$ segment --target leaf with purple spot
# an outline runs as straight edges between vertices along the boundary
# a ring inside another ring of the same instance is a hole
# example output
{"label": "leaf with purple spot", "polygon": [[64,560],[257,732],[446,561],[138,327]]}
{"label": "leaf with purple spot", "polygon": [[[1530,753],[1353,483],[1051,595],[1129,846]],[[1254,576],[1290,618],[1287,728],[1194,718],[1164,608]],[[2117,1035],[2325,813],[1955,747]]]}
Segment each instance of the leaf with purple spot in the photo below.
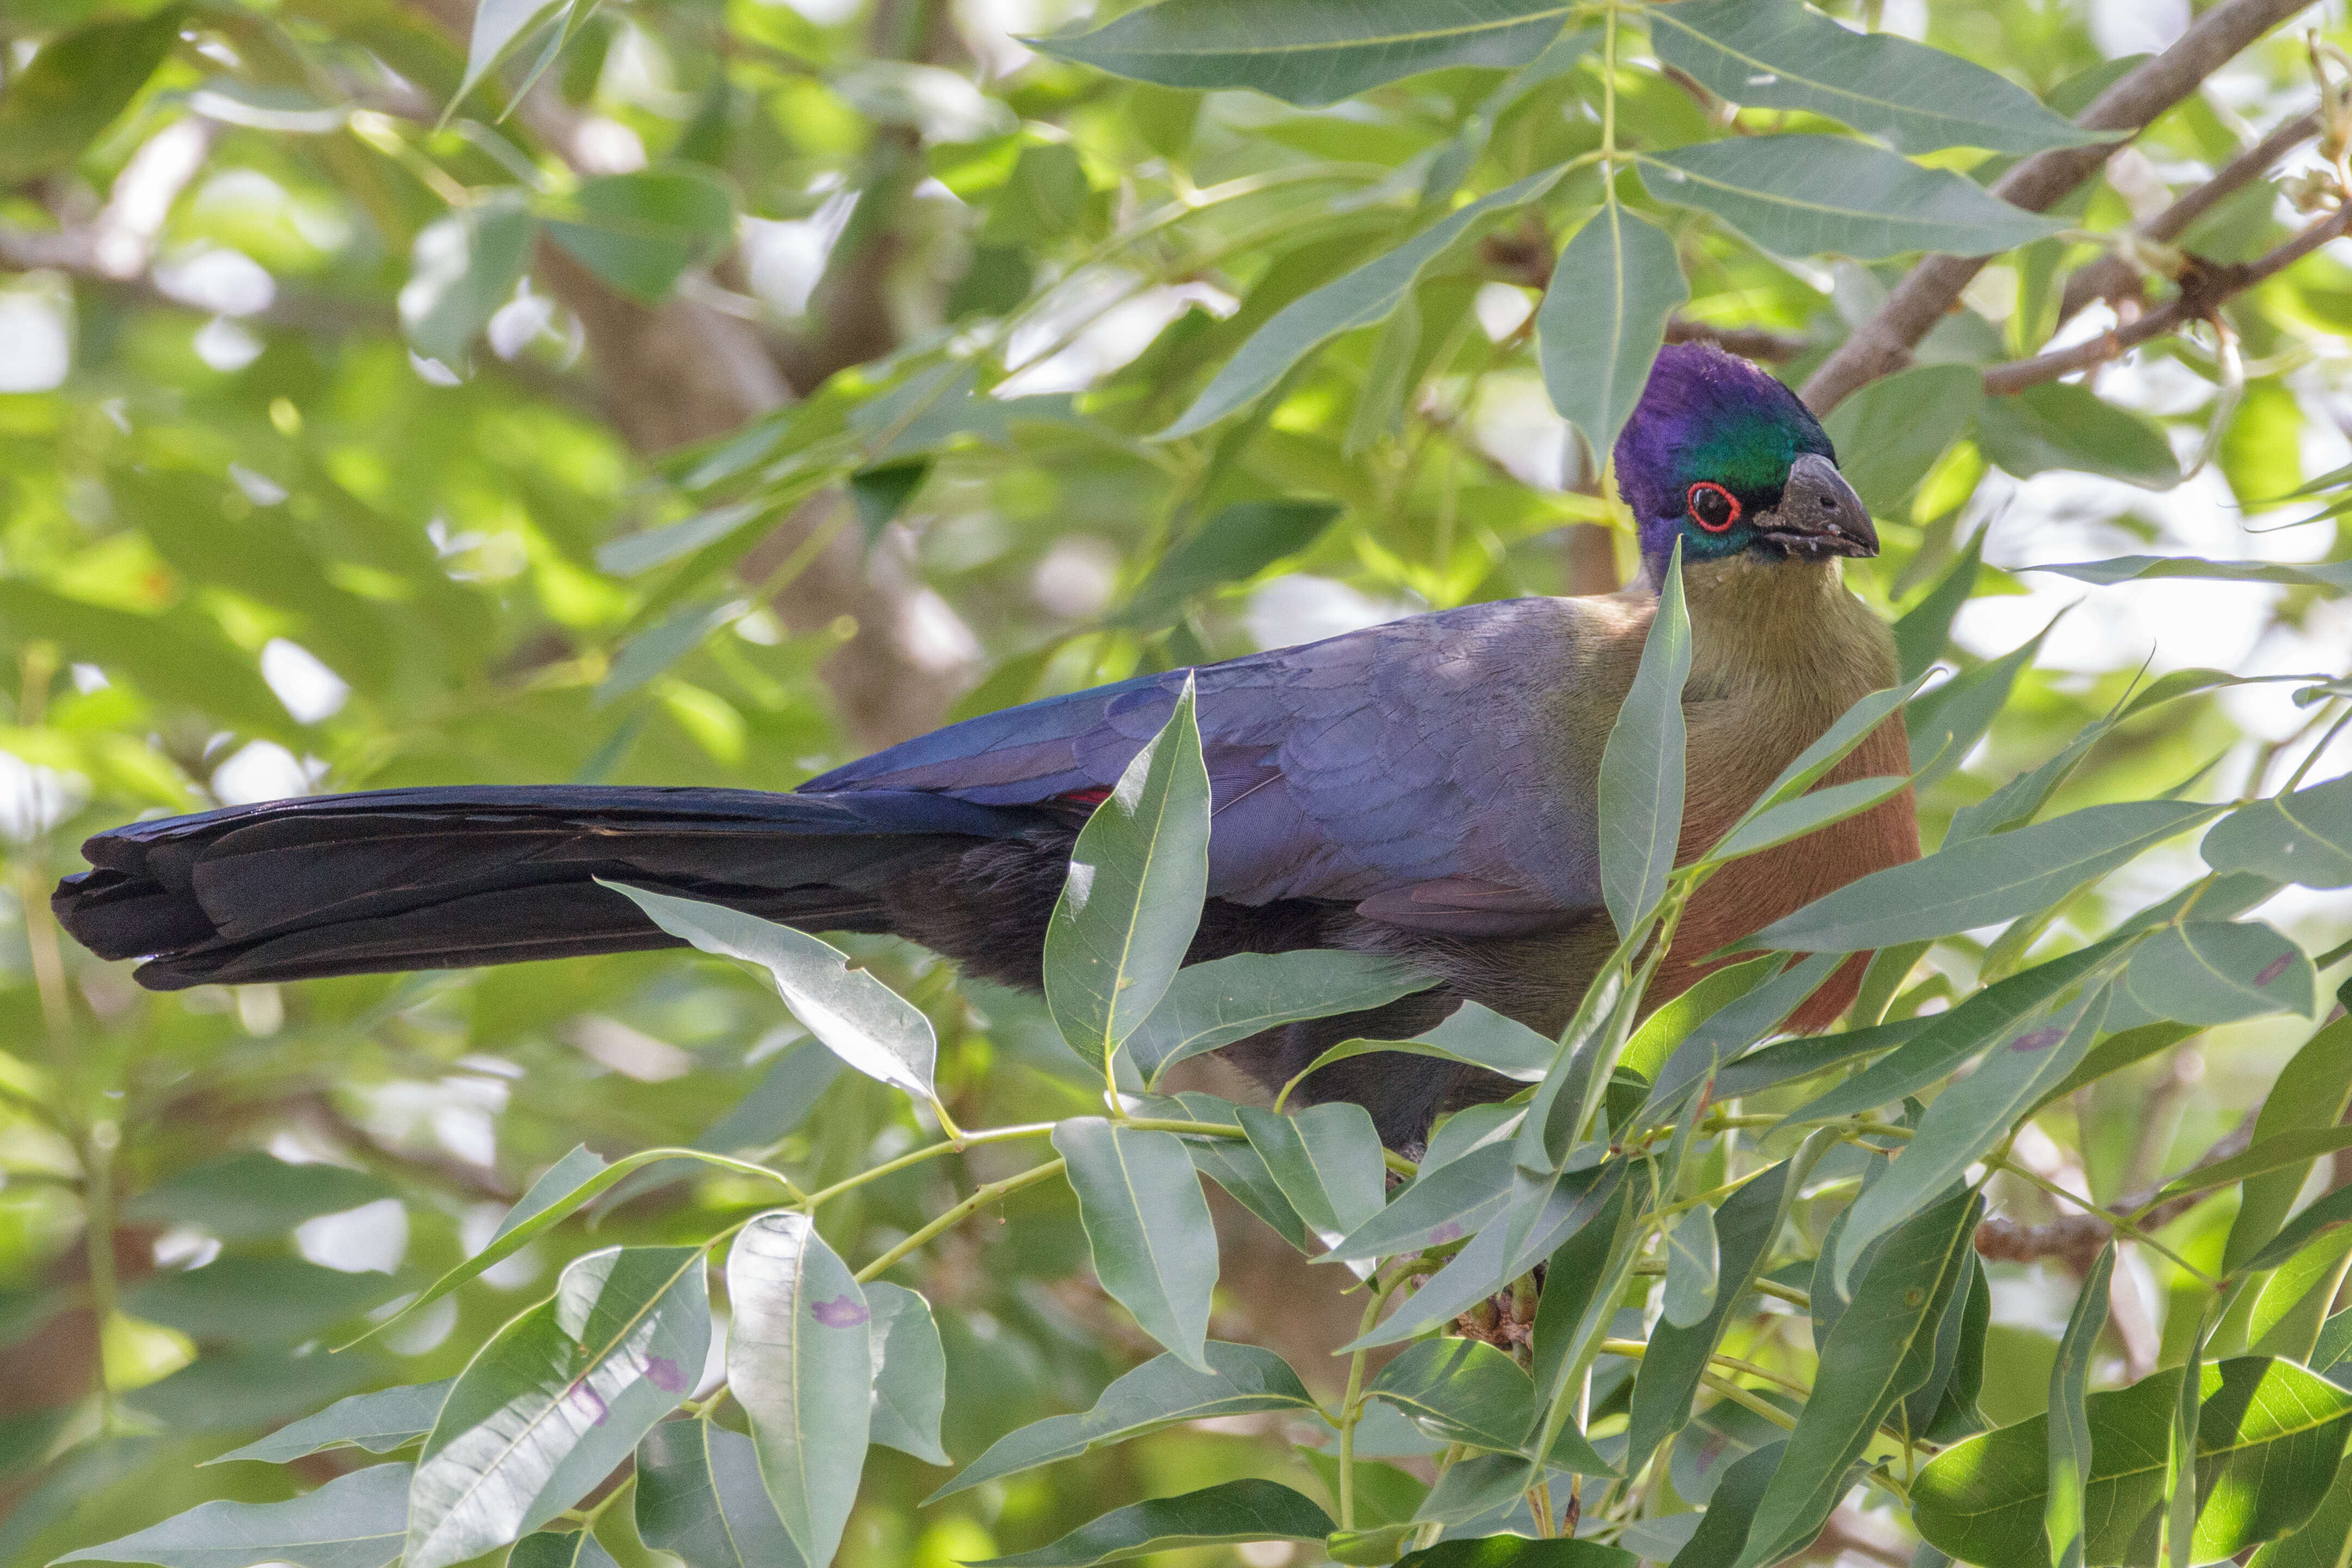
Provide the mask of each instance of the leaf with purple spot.
{"label": "leaf with purple spot", "polygon": [[2125,989],[2133,1004],[2148,1017],[2189,1024],[2214,1025],[2289,1011],[2312,1016],[2318,998],[2316,974],[2308,957],[2285,936],[2262,921],[2192,921],[2158,931],[2137,949],[2126,976]]}

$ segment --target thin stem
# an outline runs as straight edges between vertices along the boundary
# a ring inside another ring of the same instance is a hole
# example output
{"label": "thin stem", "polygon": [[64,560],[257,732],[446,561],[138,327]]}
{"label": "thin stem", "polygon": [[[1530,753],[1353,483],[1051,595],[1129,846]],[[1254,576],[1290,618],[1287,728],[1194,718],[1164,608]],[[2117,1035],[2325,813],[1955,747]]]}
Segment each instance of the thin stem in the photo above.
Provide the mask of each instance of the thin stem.
{"label": "thin stem", "polygon": [[825,1187],[802,1199],[803,1207],[812,1212],[826,1200],[876,1179],[947,1154],[959,1152],[977,1145],[1050,1134],[1055,1124],[1052,1123],[1016,1124],[961,1134],[961,1140],[950,1139],[925,1146]]}
{"label": "thin stem", "polygon": [[900,1260],[980,1208],[1024,1188],[1064,1173],[1066,1161],[1059,1158],[976,1189],[971,1195],[900,1242],[855,1275],[860,1285],[882,1274]]}
{"label": "thin stem", "polygon": [[2119,1234],[2150,1247],[2192,1276],[2210,1286],[2218,1286],[2220,1281],[2188,1260],[2125,1216],[2116,1215],[2017,1163],[2003,1157],[1988,1164],[2027,1182],[2106,1223]]}
{"label": "thin stem", "polygon": [[[1354,1488],[1353,1474],[1355,1430],[1363,1404],[1361,1393],[1368,1351],[1359,1349],[1350,1357],[1347,1384],[1339,1411],[1339,1478],[1338,1498],[1340,1528],[1344,1531],[1354,1529]],[[1411,1272],[1401,1269],[1385,1282],[1376,1281],[1360,1319],[1358,1338],[1369,1334],[1377,1324],[1380,1311],[1392,1291]]]}

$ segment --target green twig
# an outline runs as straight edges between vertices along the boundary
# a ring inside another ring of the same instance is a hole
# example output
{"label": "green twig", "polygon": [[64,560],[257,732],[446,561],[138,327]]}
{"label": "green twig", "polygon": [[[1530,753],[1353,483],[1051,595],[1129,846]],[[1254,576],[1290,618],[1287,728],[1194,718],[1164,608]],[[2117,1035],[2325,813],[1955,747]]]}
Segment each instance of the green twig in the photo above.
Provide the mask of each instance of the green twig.
{"label": "green twig", "polygon": [[861,1284],[872,1280],[981,1207],[1024,1188],[1063,1173],[1066,1162],[1058,1158],[1017,1175],[979,1186],[971,1196],[912,1234],[856,1273],[855,1279]]}

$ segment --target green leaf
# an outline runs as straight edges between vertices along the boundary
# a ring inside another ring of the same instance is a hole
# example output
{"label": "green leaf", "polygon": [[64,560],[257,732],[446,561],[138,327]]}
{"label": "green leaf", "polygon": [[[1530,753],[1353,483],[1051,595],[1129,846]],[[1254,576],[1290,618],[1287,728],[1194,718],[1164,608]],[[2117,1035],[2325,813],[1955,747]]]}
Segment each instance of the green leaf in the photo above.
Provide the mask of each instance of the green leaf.
{"label": "green leaf", "polygon": [[600,880],[600,883],[629,897],[659,928],[703,951],[766,967],[794,1017],[851,1068],[934,1104],[937,1038],[926,1015],[866,969],[850,967],[847,956],[819,938],[731,908]]}
{"label": "green leaf", "polygon": [[[2352,1394],[2292,1364],[2265,1357],[2243,1357],[2202,1366],[2195,1485],[2203,1505],[2193,1540],[2195,1562],[2213,1563],[2299,1526],[2317,1507],[2352,1427]],[[2039,1416],[1954,1445],[1928,1464],[1912,1485],[1916,1523],[1929,1542],[1980,1568],[2045,1568],[2050,1560],[2042,1528],[2047,1499],[2047,1416]],[[2091,1394],[2085,1401],[2091,1441],[2091,1474],[2084,1492],[2087,1563],[2153,1563],[2169,1437],[2182,1383],[2182,1370],[2169,1367],[2122,1390]]]}
{"label": "green leaf", "polygon": [[130,1536],[67,1553],[57,1562],[93,1561],[156,1564],[163,1568],[252,1568],[256,1564],[284,1561],[302,1568],[383,1568],[400,1558],[408,1509],[410,1466],[394,1464],[370,1467],[338,1478],[302,1497],[281,1502],[256,1504],[225,1500],[207,1502]]}
{"label": "green leaf", "polygon": [[1320,1541],[1336,1527],[1319,1506],[1292,1489],[1269,1480],[1244,1478],[1183,1494],[1134,1504],[1099,1517],[1038,1550],[974,1563],[970,1568],[1085,1568],[1183,1548],[1274,1540]]}
{"label": "green leaf", "polygon": [[2077,886],[2115,870],[2137,855],[2216,815],[2222,808],[2180,801],[2138,801],[2088,807],[2051,821],[1946,848],[1925,859],[1874,873],[1770,925],[1748,941],[1751,946],[1810,952],[1852,952],[1951,935],[2040,911]]}
{"label": "green leaf", "polygon": [[1175,1062],[1218,1049],[1279,1025],[1301,1019],[1370,1010],[1434,984],[1433,977],[1386,956],[1334,950],[1309,949],[1276,954],[1241,954],[1179,969],[1158,1005],[1124,1043],[1130,1058],[1148,1079],[1155,1080]]}
{"label": "green leaf", "polygon": [[537,223],[516,193],[498,190],[420,230],[413,245],[410,276],[397,297],[404,332],[418,353],[457,371],[466,367],[471,341],[514,293],[529,258]]}
{"label": "green leaf", "polygon": [[2293,586],[2316,586],[2340,592],[2352,591],[2352,561],[2304,565],[2255,561],[2212,561],[2192,557],[2158,557],[2134,555],[2091,562],[2063,563],[2020,569],[2052,572],[2101,585],[2137,580],[2182,579],[2204,580],[2271,582]]}
{"label": "green leaf", "polygon": [[1240,1110],[1241,1125],[1295,1212],[1327,1247],[1335,1244],[1381,1210],[1386,1200],[1386,1173],[1380,1139],[1368,1113],[1361,1106],[1345,1102],[1311,1106],[1286,1116],[1247,1105]]}
{"label": "green leaf", "polygon": [[870,1312],[874,1386],[869,1440],[908,1454],[928,1464],[945,1467],[951,1462],[940,1445],[940,1425],[945,1401],[947,1368],[942,1343],[928,1301],[917,1291],[888,1282],[877,1281],[863,1287]]}
{"label": "green leaf", "polygon": [[1168,441],[1195,434],[1261,396],[1310,352],[1339,333],[1384,320],[1429,266],[1478,220],[1498,211],[1540,199],[1563,174],[1560,169],[1544,171],[1463,206],[1399,246],[1288,304],[1258,329],[1175,423],[1151,439]]}
{"label": "green leaf", "polygon": [[1699,1527],[1672,1562],[1671,1568],[1732,1568],[1739,1561],[1757,1511],[1785,1452],[1786,1442],[1775,1441],[1746,1452],[1726,1469],[1708,1502]]}
{"label": "green leaf", "polygon": [[2052,382],[2030,387],[2013,396],[1989,398],[1978,415],[1979,442],[1988,458],[2014,477],[2023,478],[2053,470],[2074,470],[2101,475],[2152,490],[2168,489],[2180,482],[2179,467],[2161,427],[2148,418],[2109,403],[2081,384]]}
{"label": "green leaf", "polygon": [[477,0],[464,76],[449,104],[452,111],[530,31],[559,7],[569,9],[572,0]]}
{"label": "green leaf", "polygon": [[1845,1212],[1845,1227],[1837,1249],[1833,1280],[1838,1293],[1843,1296],[1853,1265],[1870,1243],[1937,1198],[2011,1132],[2033,1104],[2087,1054],[2109,1007],[2105,974],[2095,970],[2077,1000],[2032,1018],[2033,1027],[1982,1058],[1975,1071],[1939,1094],[1918,1119],[1915,1134],[1885,1174],[1867,1186]]}
{"label": "green leaf", "polygon": [[2154,1019],[2210,1025],[2290,1011],[2310,1016],[2316,1008],[2317,978],[2309,960],[2291,940],[2262,922],[2194,921],[2161,928],[2136,949],[2124,983],[2133,999]]}
{"label": "green leaf", "polygon": [[1533,1416],[1533,1384],[1509,1355],[1475,1340],[1444,1335],[1412,1344],[1388,1364],[1364,1390],[1365,1396],[1390,1403],[1433,1435],[1478,1449],[1508,1453],[1521,1449]]}
{"label": "green leaf", "polygon": [[0,95],[0,184],[16,184],[37,175],[66,169],[124,111],[174,47],[185,18],[178,5],[166,5],[147,17],[100,21],[49,39],[26,62],[11,70],[5,95]]}
{"label": "green leaf", "polygon": [[2352,775],[2291,793],[2256,801],[2227,816],[2208,833],[2200,848],[2204,860],[2216,870],[2254,872],[2274,882],[2320,888],[2352,886]]}
{"label": "green leaf", "polygon": [[1580,228],[1559,255],[1535,319],[1544,382],[1554,407],[1583,434],[1598,460],[1606,458],[1642,393],[1673,310],[1686,301],[1689,294],[1671,237],[1654,225],[1626,210],[1612,199]]}
{"label": "green leaf", "polygon": [[1334,1062],[1364,1055],[1391,1052],[1463,1061],[1526,1083],[1541,1080],[1558,1056],[1557,1043],[1526,1026],[1474,1002],[1465,1002],[1434,1028],[1409,1040],[1359,1040],[1344,1041],[1319,1053],[1303,1071],[1310,1073]]}
{"label": "green leaf", "polygon": [[125,1294],[121,1305],[131,1315],[173,1328],[197,1340],[245,1343],[292,1342],[315,1334],[382,1302],[400,1288],[391,1277],[376,1272],[349,1273],[291,1258],[231,1255],[196,1269],[154,1273]]}
{"label": "green leaf", "polygon": [[1065,887],[1054,909],[1045,942],[1044,987],[1049,1010],[1067,1043],[1084,1059],[1099,1067],[1142,1025],[1168,991],[1192,940],[1206,891],[1212,800],[1195,719],[1195,689],[1190,674],[1163,729],[1132,758],[1113,791],[1092,813],[1074,845]]}
{"label": "green leaf", "polygon": [[2253,1275],[2285,1263],[2315,1238],[2352,1218],[2352,1186],[2336,1189],[2305,1207],[2252,1257],[2231,1270],[2233,1275]]}
{"label": "green leaf", "polygon": [[733,193],[719,174],[696,163],[671,165],[583,181],[568,200],[550,206],[545,221],[549,237],[605,283],[646,305],[661,303],[685,271],[715,259],[732,242],[735,220]]}
{"label": "green leaf", "polygon": [[1820,789],[1769,808],[1739,825],[1706,853],[1705,862],[1720,864],[1759,852],[1809,834],[1867,810],[1912,786],[1907,774],[1867,778]]}
{"label": "green leaf", "polygon": [[413,1568],[446,1568],[537,1530],[586,1495],[633,1451],[639,1438],[689,1394],[706,1362],[709,1323],[702,1251],[695,1248],[611,1248],[579,1258],[563,1269],[552,1299],[520,1314],[485,1343],[451,1390],[420,1455],[411,1490],[405,1563]]}
{"label": "green leaf", "polygon": [[2331,1487],[2312,1517],[2298,1531],[2260,1549],[2252,1558],[2249,1568],[2352,1568],[2352,1465],[2339,1465]]}
{"label": "green leaf", "polygon": [[[1980,528],[1974,533],[1948,568],[1927,594],[1895,623],[1893,630],[1901,674],[1906,682],[1915,681],[1927,674],[1948,648],[1951,627],[1958,611],[1972,593],[1981,569],[1982,549],[1988,530]],[[1868,385],[1855,397],[1859,399],[1900,379],[1899,375]],[[1833,412],[1830,423],[1833,435],[1836,416],[1856,399],[1851,398]],[[1972,387],[1979,383],[1972,372],[1968,377]]]}
{"label": "green leaf", "polygon": [[1510,1534],[1481,1538],[1450,1540],[1410,1553],[1397,1563],[1394,1568],[1636,1568],[1638,1561],[1632,1552],[1585,1539],[1537,1540]]}
{"label": "green leaf", "polygon": [[255,1151],[228,1155],[183,1171],[130,1199],[120,1211],[124,1219],[142,1224],[195,1226],[223,1241],[252,1240],[282,1235],[311,1218],[347,1211],[394,1195],[394,1189],[368,1173],[324,1164],[293,1165]]}
{"label": "green leaf", "polygon": [[568,1531],[541,1531],[524,1537],[510,1549],[504,1568],[619,1568],[616,1561],[587,1528]]}
{"label": "green leaf", "polygon": [[1450,66],[1516,67],[1535,58],[1559,31],[1571,7],[1556,0],[1467,0],[1437,12],[1409,0],[1293,0],[1274,9],[1236,0],[1161,0],[1086,34],[1024,40],[1043,52],[1130,78],[1181,89],[1249,88],[1301,106],[1320,107],[1402,78]]}
{"label": "green leaf", "polygon": [[1964,1268],[1981,1205],[1974,1194],[1963,1193],[1927,1210],[1890,1236],[1822,1349],[1814,1385],[1755,1513],[1738,1568],[1759,1568],[1803,1547],[1818,1533],[1847,1488],[1847,1470],[1870,1445],[1879,1423],[1901,1398],[1926,1381],[1934,1368],[1939,1321]]}
{"label": "green leaf", "polygon": [[[2252,1144],[2260,1145],[2291,1133],[2332,1127],[2339,1121],[2352,1094],[2352,1019],[2338,1019],[2315,1033],[2279,1072],[2255,1117]],[[2307,1164],[2288,1166],[2273,1174],[2247,1177],[2223,1253],[2224,1269],[2234,1269],[2272,1239],[2286,1218],[2310,1175]]]}
{"label": "green leaf", "polygon": [[1712,1312],[1718,1288],[1719,1250],[1714,1212],[1703,1202],[1685,1211],[1665,1233],[1666,1272],[1664,1293],[1664,1319],[1675,1327],[1688,1328],[1705,1322]]}
{"label": "green leaf", "polygon": [[1687,0],[1678,7],[1651,11],[1652,37],[1661,62],[1690,75],[1719,98],[1751,107],[1804,110],[1835,119],[1912,155],[1962,145],[2019,154],[2102,141],[2108,135],[2078,128],[2010,80],[1965,58],[1884,32],[1856,33],[1791,0]]}
{"label": "green leaf", "polygon": [[1654,1082],[1674,1052],[1702,1022],[1770,977],[1786,962],[1778,955],[1769,955],[1710,970],[1696,983],[1652,1012],[1628,1041],[1620,1057],[1620,1068]]}
{"label": "green leaf", "polygon": [[866,467],[849,475],[848,486],[866,549],[870,551],[887,526],[900,516],[935,466],[934,459],[923,457]]}
{"label": "green leaf", "polygon": [[2035,661],[2049,630],[2045,631],[2007,654],[1960,674],[1915,700],[1907,716],[1910,765],[1922,789],[1958,768],[2006,706],[2018,676]]}
{"label": "green leaf", "polygon": [[1699,1022],[1674,1051],[1635,1121],[1653,1126],[1674,1113],[1686,1092],[1778,1027],[1832,977],[1843,961],[1838,955],[1817,955],[1794,963]]}
{"label": "green leaf", "polygon": [[998,1440],[954,1479],[925,1500],[926,1506],[970,1488],[1189,1421],[1234,1415],[1316,1409],[1316,1401],[1280,1355],[1261,1347],[1211,1341],[1203,1348],[1209,1372],[1197,1371],[1171,1354],[1164,1354],[1115,1379],[1086,1414],[1051,1416],[1018,1429]]}
{"label": "green leaf", "polygon": [[1737,138],[1642,154],[1642,177],[1654,197],[1664,203],[1710,211],[1768,252],[1791,257],[1830,253],[1865,262],[1921,251],[1972,256],[1996,253],[2058,231],[2064,222],[2023,212],[1950,171],[1923,168],[1871,144],[1829,135],[1800,134]]}
{"label": "green leaf", "polygon": [[1391,1198],[1385,1207],[1333,1247],[1327,1257],[1334,1261],[1364,1261],[1407,1253],[1464,1239],[1484,1228],[1507,1204],[1511,1186],[1512,1151],[1507,1142],[1487,1145],[1435,1170],[1426,1171]]}
{"label": "green leaf", "polygon": [[1863,1056],[1886,1053],[1925,1032],[1941,1015],[1932,1015],[1828,1035],[1792,1038],[1751,1052],[1717,1071],[1716,1096],[1724,1100],[1753,1094],[1764,1089],[1801,1079]]}
{"label": "green leaf", "polygon": [[1634,679],[1610,731],[1602,755],[1599,781],[1601,873],[1605,903],[1621,938],[1627,936],[1649,915],[1662,899],[1679,841],[1684,804],[1685,727],[1681,702],[1692,659],[1691,630],[1683,591],[1679,539],[1660,586],[1658,605]]}
{"label": "green leaf", "polygon": [[[688,1146],[698,1152],[751,1158],[772,1148],[800,1125],[837,1077],[845,1063],[812,1037],[793,1042],[776,1056],[759,1084]],[[696,1161],[684,1160],[646,1167],[606,1192],[599,1207],[606,1211],[696,1174]]]}
{"label": "green leaf", "polygon": [[1216,1182],[1231,1197],[1255,1215],[1285,1240],[1301,1252],[1308,1251],[1312,1236],[1270,1173],[1262,1157],[1244,1141],[1221,1138],[1186,1138],[1186,1148],[1197,1170]]}
{"label": "green leaf", "polygon": [[1076,1193],[1096,1272],[1104,1289],[1129,1311],[1145,1332],[1198,1370],[1208,1371],[1203,1347],[1211,1301],[1219,1270],[1217,1239],[1197,1175],[1181,1140],[1172,1134],[1130,1128],[1097,1117],[1076,1117],[1059,1122],[1051,1141],[1066,1161],[1068,1182]]}
{"label": "green leaf", "polygon": [[1117,619],[1128,624],[1152,622],[1168,616],[1195,598],[1222,585],[1247,580],[1276,562],[1310,548],[1345,509],[1332,501],[1261,500],[1235,503],[1221,509],[1195,532],[1170,549],[1137,591],[1132,603]]}
{"label": "green leaf", "polygon": [[[1970,365],[1919,365],[1866,384],[1837,404],[1822,423],[1841,458],[1839,468],[1874,516],[1900,517],[1921,483],[1945,452],[1969,430],[1983,401],[1981,372]],[[1915,665],[1899,622],[1895,633],[1906,678],[1921,674],[1943,648],[1944,637],[1937,636],[1934,649]],[[1982,533],[1980,529],[1966,557],[1971,576]],[[1726,0],[1702,0],[1703,5],[1719,8]]]}
{"label": "green leaf", "polygon": [[2103,963],[2126,938],[2114,938],[2046,962],[1973,993],[1949,1012],[1937,1016],[1888,1055],[1790,1113],[1790,1123],[1823,1121],[1864,1112],[1899,1101],[1944,1081],[1984,1048],[2011,1040],[2049,1002]]}
{"label": "green leaf", "polygon": [[748,1416],[765,1490],[797,1551],[812,1564],[832,1562],[855,1501],[868,1442],[874,1379],[869,1305],[857,1281],[802,1211],[778,1210],[756,1218],[739,1233],[727,1258],[727,1285],[732,1317],[727,1353],[728,1385]]}
{"label": "green leaf", "polygon": [[294,1421],[254,1442],[223,1454],[206,1463],[242,1459],[281,1464],[327,1449],[352,1445],[375,1454],[390,1452],[427,1435],[456,1379],[445,1379],[434,1383],[389,1388],[344,1397],[314,1415]]}
{"label": "green leaf", "polygon": [[753,1442],[739,1434],[698,1418],[661,1422],[647,1434],[636,1449],[635,1514],[638,1533],[646,1545],[677,1554],[690,1568],[800,1568],[804,1563],[764,1489]]}
{"label": "green leaf", "polygon": [[1717,1224],[1718,1241],[1718,1287],[1706,1313],[1686,1326],[1666,1322],[1653,1330],[1633,1390],[1625,1469],[1635,1474],[1662,1443],[1688,1424],[1702,1375],[1769,1252],[1792,1195],[1789,1184],[1793,1176],[1801,1184],[1811,1155],[1802,1155],[1756,1176],[1724,1201]]}
{"label": "green leaf", "polygon": [[487,1246],[495,1246],[529,1222],[562,1207],[564,1213],[576,1205],[566,1205],[570,1197],[609,1168],[605,1161],[584,1145],[576,1145],[542,1173],[501,1218]]}
{"label": "green leaf", "polygon": [[2116,1252],[2112,1239],[2099,1252],[2081,1288],[2059,1346],[2050,1379],[2047,1499],[2042,1520],[2053,1568],[2084,1568],[2086,1524],[2085,1503],[2093,1472],[2093,1437],[2084,1404],[2091,1361],[2109,1312],[2109,1290]]}

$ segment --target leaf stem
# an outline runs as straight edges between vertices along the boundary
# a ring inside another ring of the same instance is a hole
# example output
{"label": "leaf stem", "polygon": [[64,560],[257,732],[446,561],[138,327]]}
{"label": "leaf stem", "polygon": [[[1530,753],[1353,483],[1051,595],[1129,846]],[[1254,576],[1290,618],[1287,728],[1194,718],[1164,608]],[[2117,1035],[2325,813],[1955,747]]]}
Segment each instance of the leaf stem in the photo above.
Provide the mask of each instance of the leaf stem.
{"label": "leaf stem", "polygon": [[2012,1160],[2002,1157],[1988,1164],[2024,1181],[2108,1224],[2116,1233],[2146,1245],[2207,1285],[2218,1287],[2221,1282],[2135,1223],[2133,1217],[2116,1215],[2074,1193]]}
{"label": "leaf stem", "polygon": [[[1362,1385],[1368,1351],[1359,1349],[1350,1357],[1347,1384],[1338,1423],[1339,1441],[1338,1502],[1341,1530],[1354,1529],[1354,1491],[1353,1474],[1355,1429],[1362,1410]],[[1411,1273],[1401,1270],[1384,1282],[1376,1281],[1360,1319],[1358,1338],[1368,1335],[1377,1324],[1379,1314],[1392,1291]]]}
{"label": "leaf stem", "polygon": [[839,1181],[801,1199],[802,1207],[812,1213],[826,1200],[874,1180],[949,1153],[958,1153],[977,1145],[1050,1134],[1055,1124],[1037,1123],[959,1133],[958,1136],[928,1145]]}
{"label": "leaf stem", "polygon": [[1057,1159],[975,1189],[971,1195],[898,1243],[856,1274],[857,1283],[867,1282],[980,1208],[1021,1189],[1063,1173],[1066,1161]]}

